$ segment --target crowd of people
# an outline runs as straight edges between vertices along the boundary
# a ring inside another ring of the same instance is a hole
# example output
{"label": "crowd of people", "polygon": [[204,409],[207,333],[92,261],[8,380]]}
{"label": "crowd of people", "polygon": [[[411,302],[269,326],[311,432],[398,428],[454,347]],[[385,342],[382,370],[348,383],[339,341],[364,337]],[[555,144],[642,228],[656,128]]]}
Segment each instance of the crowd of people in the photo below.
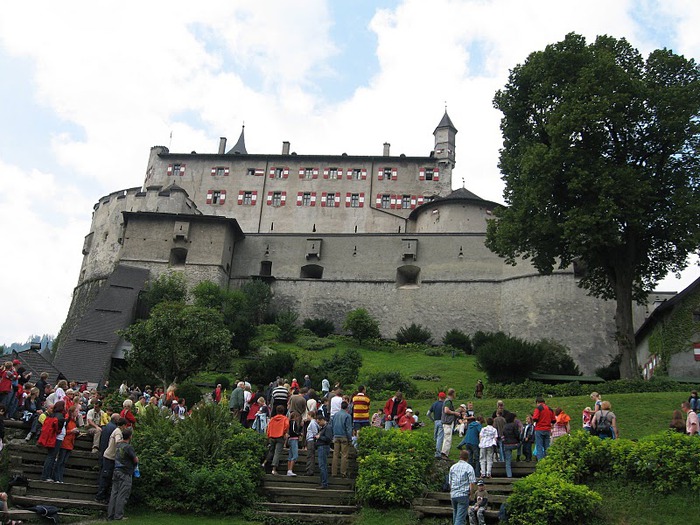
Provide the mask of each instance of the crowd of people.
{"label": "crowd of people", "polygon": [[[175,384],[166,389],[129,387],[125,380],[117,390],[124,399],[121,411],[103,410],[103,395],[110,385],[106,384],[99,390],[62,379],[52,386],[44,372],[36,383],[17,361],[4,363],[0,377],[0,447],[3,441],[3,418],[14,418],[28,423],[26,442],[36,441],[48,450],[41,476],[42,481],[63,483],[65,467],[79,434],[92,437],[92,452],[97,456],[100,469],[96,500],[108,504],[108,519],[122,520],[131,488],[132,477],[138,474],[138,459],[130,441],[139,416],[150,408],[166,414],[176,421],[188,416],[185,400],[177,397]],[[363,385],[348,395],[338,383],[332,389],[328,379],[322,379],[320,392],[314,389],[310,378],[307,374],[301,382],[278,378],[267,386],[255,389],[245,380],[237,382],[227,401],[230,412],[244,426],[267,436],[269,448],[261,467],[270,467],[273,475],[297,476],[294,469],[300,450],[307,450],[306,475],[313,475],[317,463],[320,471],[320,489],[328,488],[330,476],[348,477],[349,449],[357,444],[358,431],[367,426],[408,431],[424,426],[399,390],[372,413],[366,389]],[[573,419],[560,407],[551,409],[543,397],[536,398],[534,411],[521,420],[499,400],[491,416],[476,414],[472,402],[456,405],[456,391],[452,388],[440,393],[425,414],[433,423],[436,458],[449,459],[454,435],[459,440],[460,460],[451,467],[450,480],[455,512],[469,517],[470,523],[482,523],[488,497],[483,478],[491,478],[494,461],[504,461],[507,476],[512,478],[512,457],[529,462],[544,458],[552,442],[572,431]],[[586,406],[581,415],[581,428],[603,439],[616,439],[621,435],[610,403],[594,391],[591,396],[593,408]],[[698,435],[698,393],[694,391],[673,415],[669,428],[691,435]],[[220,383],[210,394],[210,402],[223,403],[227,392]],[[286,469],[279,469],[284,447],[289,449]],[[473,504],[464,504],[464,490],[477,497]],[[483,396],[484,384],[479,380],[474,393],[477,399]],[[329,473],[328,460],[331,445],[334,451]]]}

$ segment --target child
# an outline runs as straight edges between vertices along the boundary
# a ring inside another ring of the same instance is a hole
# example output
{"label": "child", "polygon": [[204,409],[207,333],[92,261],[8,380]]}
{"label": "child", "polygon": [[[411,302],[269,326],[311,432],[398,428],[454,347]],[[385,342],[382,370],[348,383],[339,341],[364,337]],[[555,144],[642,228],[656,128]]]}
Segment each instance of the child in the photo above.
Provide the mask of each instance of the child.
{"label": "child", "polygon": [[586,407],[582,413],[582,426],[583,430],[590,433],[591,431],[591,422],[593,415],[592,411],[590,407]]}
{"label": "child", "polygon": [[485,519],[484,514],[486,510],[488,502],[488,494],[483,479],[479,479],[477,482],[477,490],[475,493],[475,503],[468,508],[469,524],[472,525],[477,525],[477,519],[478,521],[478,525],[485,525]]}
{"label": "child", "polygon": [[299,437],[300,438],[302,432],[301,415],[297,412],[291,412],[289,417],[288,444],[289,448],[288,461],[287,476],[297,476],[293,471],[294,464],[298,458]]}
{"label": "child", "polygon": [[486,420],[487,424],[480,432],[480,440],[479,445],[480,451],[481,477],[491,478],[491,474],[494,457],[494,451],[498,445],[497,441],[498,433],[496,429],[493,425],[493,418],[489,418]]}
{"label": "child", "polygon": [[383,428],[383,413],[381,409],[378,409],[373,415],[371,421],[371,426],[376,427]]}
{"label": "child", "polygon": [[690,404],[690,409],[699,414],[700,410],[700,398],[698,394],[697,390],[693,390],[688,400]]}
{"label": "child", "polygon": [[255,419],[252,425],[253,430],[254,430],[261,434],[265,433],[267,428],[270,413],[269,408],[266,404],[264,397],[259,397],[257,402],[259,406],[259,408],[255,416]]}
{"label": "child", "polygon": [[525,457],[525,461],[530,462],[532,461],[532,446],[535,440],[534,433],[534,425],[532,417],[529,414],[526,418],[526,423],[522,430],[521,435],[521,441],[522,451]]}

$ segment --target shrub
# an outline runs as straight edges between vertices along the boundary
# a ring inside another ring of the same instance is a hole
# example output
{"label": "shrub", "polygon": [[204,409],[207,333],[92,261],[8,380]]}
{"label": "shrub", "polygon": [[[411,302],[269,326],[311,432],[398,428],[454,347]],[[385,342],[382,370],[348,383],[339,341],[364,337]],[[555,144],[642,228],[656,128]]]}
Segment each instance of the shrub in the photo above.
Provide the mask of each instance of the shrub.
{"label": "shrub", "polygon": [[315,336],[302,336],[297,338],[296,344],[300,347],[310,351],[316,351],[325,349],[330,348],[335,346],[335,342],[328,339]]}
{"label": "shrub", "polygon": [[214,382],[215,385],[221,384],[223,390],[228,390],[231,384],[231,382],[229,378],[225,376],[217,376]]}
{"label": "shrub", "polygon": [[409,327],[402,327],[396,332],[396,341],[401,344],[414,343],[420,343],[425,344],[430,342],[432,338],[431,331],[421,325],[417,325],[416,323],[412,323]]}
{"label": "shrub", "polygon": [[356,482],[356,490],[359,499],[367,504],[381,507],[409,502],[428,487],[429,473],[433,464],[433,452],[434,444],[430,435],[416,432],[386,431],[376,428],[368,427],[361,431],[358,438],[358,476]]}
{"label": "shrub", "polygon": [[508,336],[502,332],[497,332],[476,348],[477,367],[485,372],[490,382],[520,381],[526,379],[534,369],[537,357],[535,345],[518,338]]}
{"label": "shrub", "polygon": [[296,324],[299,316],[294,310],[286,310],[277,315],[275,324],[279,327],[279,341],[289,343],[295,340],[299,328]]}
{"label": "shrub", "polygon": [[614,357],[612,361],[606,366],[595,369],[595,374],[599,377],[607,381],[616,380],[620,379],[620,373],[619,368],[621,361],[621,355],[619,354]]}
{"label": "shrub", "polygon": [[473,351],[471,339],[468,335],[457,329],[452,329],[444,334],[442,341],[443,345],[448,346],[462,350],[466,355],[471,355]]}
{"label": "shrub", "polygon": [[564,345],[555,341],[546,339],[543,339],[536,343],[537,360],[535,364],[534,371],[539,373],[565,375],[580,375],[579,368],[569,353],[569,349]]}
{"label": "shrub", "polygon": [[[260,483],[259,461],[264,452],[264,436],[244,429],[230,414],[227,407],[211,403],[193,410],[192,415],[176,424],[161,411],[149,408],[139,420],[139,431],[134,434],[134,445],[138,453],[143,476],[135,480],[134,499],[143,501],[151,508],[162,511],[207,514],[237,514],[244,507],[254,503],[256,490]],[[184,496],[174,498],[173,493]]]}
{"label": "shrub", "polygon": [[275,324],[263,324],[256,327],[257,328],[255,336],[250,343],[252,347],[257,348],[278,341],[280,336],[280,328]]}
{"label": "shrub", "polygon": [[188,408],[192,407],[202,399],[202,393],[200,387],[190,382],[185,382],[177,386],[176,392],[177,398],[184,398],[186,404]]}
{"label": "shrub", "polygon": [[406,397],[413,397],[418,391],[417,386],[409,379],[405,377],[398,371],[390,371],[386,372],[377,372],[369,375],[366,380],[366,384],[368,388],[375,392],[386,391],[394,392],[398,390],[402,391]]}
{"label": "shrub", "polygon": [[537,472],[513,484],[513,494],[507,500],[509,523],[513,525],[569,525],[573,523],[585,524],[593,521],[596,508],[602,501],[601,496],[584,485],[576,485],[556,475]]}
{"label": "shrub", "polygon": [[346,317],[343,327],[344,330],[348,330],[356,340],[361,344],[363,340],[376,338],[380,338],[379,326],[378,322],[372,317],[366,309],[362,308],[358,308],[349,312]]}
{"label": "shrub", "polygon": [[434,382],[440,381],[441,377],[437,375],[427,374],[415,374],[410,377],[415,380],[432,381],[436,381]]}
{"label": "shrub", "polygon": [[429,347],[424,350],[424,354],[427,356],[436,357],[441,357],[445,355],[450,349],[450,347]]}
{"label": "shrub", "polygon": [[337,383],[347,386],[356,382],[362,363],[362,357],[358,350],[353,348],[349,348],[340,353],[337,350],[332,357],[324,359],[314,372],[315,376],[319,376],[327,377],[332,384]]}
{"label": "shrub", "polygon": [[247,378],[252,384],[265,385],[278,376],[282,377],[287,376],[291,373],[294,368],[296,359],[293,353],[286,351],[278,351],[270,355],[265,356],[255,360],[246,362],[243,366],[242,371],[242,375]]}
{"label": "shrub", "polygon": [[311,318],[304,320],[303,327],[312,331],[315,335],[319,337],[324,338],[333,333],[334,333],[335,329],[334,323],[331,320],[323,318]]}

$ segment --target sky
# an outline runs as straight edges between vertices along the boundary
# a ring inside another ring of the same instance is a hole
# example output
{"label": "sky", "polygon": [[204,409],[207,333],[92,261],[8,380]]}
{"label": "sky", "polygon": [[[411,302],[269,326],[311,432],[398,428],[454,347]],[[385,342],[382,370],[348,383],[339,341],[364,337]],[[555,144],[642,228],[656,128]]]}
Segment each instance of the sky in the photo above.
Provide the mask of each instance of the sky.
{"label": "sky", "polygon": [[[0,247],[0,343],[24,342],[30,334],[56,334],[65,318],[81,266],[83,237],[89,233],[92,207],[103,194],[142,185],[150,146],[166,145],[174,152],[216,152],[220,135],[235,142],[245,122],[246,146],[250,153],[279,153],[285,139],[298,154],[382,154],[382,143],[390,142],[392,154],[427,155],[433,146],[432,133],[446,108],[458,131],[453,187],[463,185],[483,198],[502,203],[503,184],[497,167],[500,114],[491,105],[495,91],[504,86],[510,69],[525,60],[528,54],[560,40],[572,30],[591,39],[600,34],[626,38],[645,55],[664,46],[687,57],[700,58],[700,3],[696,0],[429,0],[413,0],[183,1],[39,1],[3,3],[0,12]],[[694,265],[679,278],[666,278],[657,289],[679,291],[700,275],[700,269]]]}

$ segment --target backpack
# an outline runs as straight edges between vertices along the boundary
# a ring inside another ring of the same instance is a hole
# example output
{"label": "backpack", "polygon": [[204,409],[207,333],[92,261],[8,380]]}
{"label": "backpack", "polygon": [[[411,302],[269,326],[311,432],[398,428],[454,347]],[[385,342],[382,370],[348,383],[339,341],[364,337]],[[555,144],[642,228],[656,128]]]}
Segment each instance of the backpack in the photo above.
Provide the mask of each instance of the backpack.
{"label": "backpack", "polygon": [[611,411],[607,411],[604,415],[602,408],[599,412],[600,414],[596,423],[596,433],[599,435],[611,437],[612,435],[612,418],[609,417]]}

